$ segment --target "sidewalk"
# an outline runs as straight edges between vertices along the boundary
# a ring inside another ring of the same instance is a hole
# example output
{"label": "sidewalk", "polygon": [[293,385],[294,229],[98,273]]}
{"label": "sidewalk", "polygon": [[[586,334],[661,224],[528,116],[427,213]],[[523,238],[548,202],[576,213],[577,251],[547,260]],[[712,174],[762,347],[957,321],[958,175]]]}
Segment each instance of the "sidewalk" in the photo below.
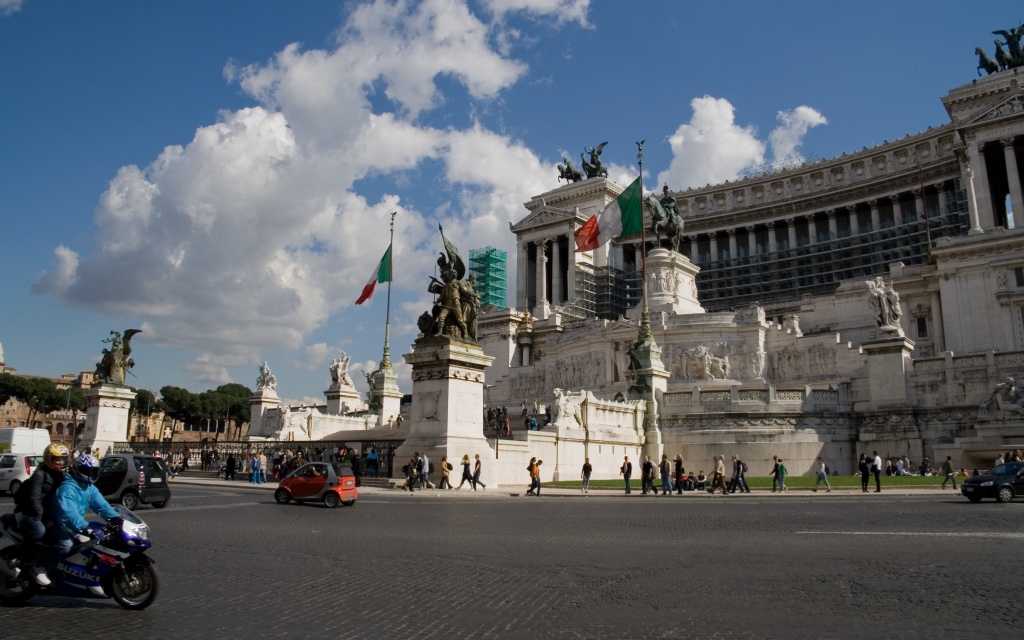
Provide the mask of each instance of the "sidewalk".
{"label": "sidewalk", "polygon": [[[959,490],[943,490],[937,486],[922,486],[918,487],[884,488],[880,495],[871,490],[866,495],[858,488],[834,488],[830,493],[820,490],[815,494],[810,488],[792,489],[784,493],[773,493],[768,489],[755,489],[749,494],[712,495],[704,491],[685,492],[681,495],[673,493],[667,496],[657,495],[662,498],[689,499],[739,499],[743,496],[776,499],[784,499],[792,497],[820,497],[824,499],[857,496],[874,496],[943,495],[960,496]],[[526,487],[524,483],[519,485],[493,486],[475,492],[467,487],[460,490],[418,489],[412,494],[399,488],[368,486],[364,485],[358,489],[361,496],[410,495],[434,497],[485,498],[526,496]],[[169,481],[171,485],[185,485],[215,487],[229,486],[236,489],[247,489],[272,492],[277,489],[279,482],[272,480],[256,486],[242,479],[228,481],[218,478],[190,477],[185,474],[180,474]],[[579,489],[552,487],[543,487],[541,497],[627,497],[622,488],[594,488],[584,495]],[[628,498],[649,498],[652,494],[644,495],[636,485]]]}

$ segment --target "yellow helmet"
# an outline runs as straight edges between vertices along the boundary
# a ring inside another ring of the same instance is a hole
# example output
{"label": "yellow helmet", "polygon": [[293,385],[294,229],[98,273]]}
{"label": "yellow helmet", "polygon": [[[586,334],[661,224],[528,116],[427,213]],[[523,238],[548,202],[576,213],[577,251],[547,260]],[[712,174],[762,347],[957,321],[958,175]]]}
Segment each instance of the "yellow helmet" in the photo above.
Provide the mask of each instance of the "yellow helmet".
{"label": "yellow helmet", "polygon": [[50,466],[64,471],[67,467],[68,461],[70,456],[68,448],[64,445],[59,443],[51,443],[44,451],[44,462]]}

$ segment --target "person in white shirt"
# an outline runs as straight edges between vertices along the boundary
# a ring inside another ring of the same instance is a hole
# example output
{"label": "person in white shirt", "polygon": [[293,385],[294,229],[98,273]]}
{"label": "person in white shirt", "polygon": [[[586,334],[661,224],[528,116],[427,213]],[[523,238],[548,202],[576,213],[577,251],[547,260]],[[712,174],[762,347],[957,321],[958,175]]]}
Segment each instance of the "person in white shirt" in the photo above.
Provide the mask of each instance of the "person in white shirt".
{"label": "person in white shirt", "polygon": [[873,451],[873,457],[871,470],[874,475],[876,486],[875,492],[880,492],[880,479],[882,468],[882,459],[877,451]]}
{"label": "person in white shirt", "polygon": [[822,457],[818,455],[815,465],[816,478],[814,490],[812,491],[817,492],[819,484],[823,482],[825,485],[827,492],[831,492],[831,490],[828,479],[828,471],[825,463]]}

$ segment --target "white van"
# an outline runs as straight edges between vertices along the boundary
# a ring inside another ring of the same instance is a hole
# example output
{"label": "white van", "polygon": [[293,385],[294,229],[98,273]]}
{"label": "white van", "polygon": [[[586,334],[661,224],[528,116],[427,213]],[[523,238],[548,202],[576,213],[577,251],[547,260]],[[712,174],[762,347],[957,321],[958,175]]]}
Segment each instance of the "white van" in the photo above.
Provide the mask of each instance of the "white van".
{"label": "white van", "polygon": [[0,453],[11,453],[35,455],[42,455],[51,441],[49,432],[44,429],[32,429],[20,427],[16,428],[0,428]]}

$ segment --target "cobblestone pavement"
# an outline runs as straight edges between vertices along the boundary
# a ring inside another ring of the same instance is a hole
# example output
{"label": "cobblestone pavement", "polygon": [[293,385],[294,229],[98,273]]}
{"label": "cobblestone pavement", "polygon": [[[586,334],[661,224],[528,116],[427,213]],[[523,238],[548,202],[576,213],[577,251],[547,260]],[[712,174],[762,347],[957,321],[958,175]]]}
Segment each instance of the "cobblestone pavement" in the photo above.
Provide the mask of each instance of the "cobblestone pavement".
{"label": "cobblestone pavement", "polygon": [[[162,589],[156,604],[141,613],[122,610],[111,600],[74,600],[40,596],[24,607],[0,609],[0,633],[20,639],[108,634],[137,638],[802,638],[962,638],[1019,637],[1024,611],[1017,578],[1024,568],[1024,504],[971,503],[953,493],[773,496],[769,494],[721,497],[510,497],[508,492],[479,492],[473,496],[366,489],[355,506],[329,510],[315,505],[276,505],[269,490],[215,483],[175,483],[173,503],[164,510],[142,507],[138,514],[152,526]],[[2,497],[0,513],[11,509],[11,499]]]}

